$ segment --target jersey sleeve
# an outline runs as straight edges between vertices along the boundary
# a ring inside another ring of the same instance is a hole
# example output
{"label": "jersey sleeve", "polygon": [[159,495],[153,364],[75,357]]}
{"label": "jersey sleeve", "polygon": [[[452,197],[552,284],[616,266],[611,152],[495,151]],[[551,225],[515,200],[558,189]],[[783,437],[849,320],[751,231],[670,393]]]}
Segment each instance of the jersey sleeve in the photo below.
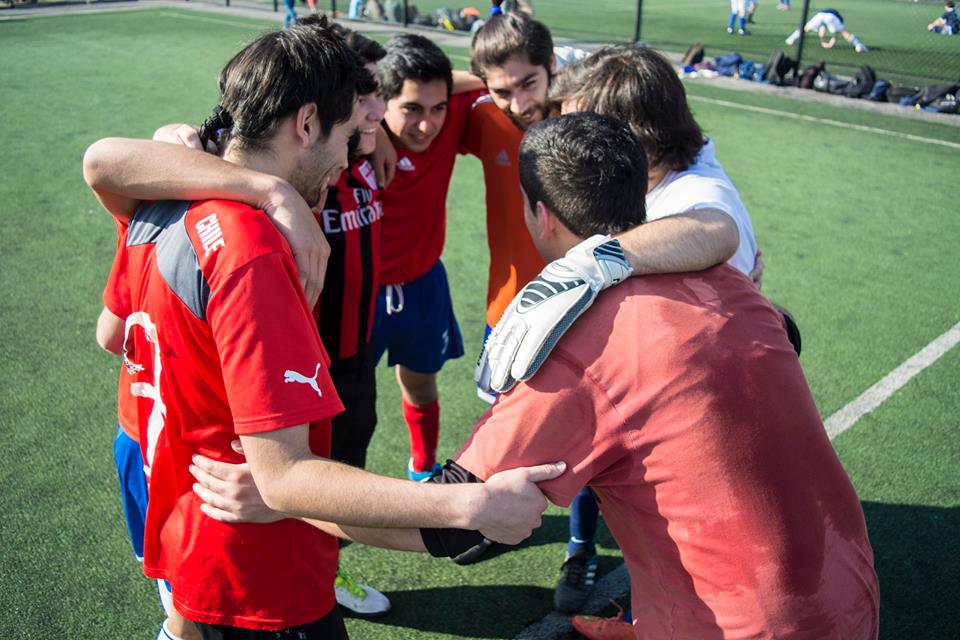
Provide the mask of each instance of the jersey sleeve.
{"label": "jersey sleeve", "polygon": [[477,90],[451,95],[449,117],[459,123],[460,130],[459,139],[459,152],[477,155],[480,151],[480,141],[482,137],[482,120],[477,118],[477,107],[483,104],[481,100],[487,94],[483,91]]}
{"label": "jersey sleeve", "polygon": [[207,306],[208,320],[220,357],[224,385],[237,434],[248,434],[269,431],[331,417],[344,410],[329,375],[329,360],[323,348],[315,325],[297,281],[291,257],[275,252],[260,256],[234,271],[212,292]]}
{"label": "jersey sleeve", "polygon": [[513,468],[562,461],[568,465],[565,473],[558,478],[540,483],[539,487],[553,503],[567,507],[581,488],[616,462],[621,456],[616,445],[624,429],[621,417],[604,393],[579,365],[561,351],[555,351],[534,377],[500,398],[494,407],[481,417],[468,440],[454,459],[463,468],[485,480],[495,473]]}
{"label": "jersey sleeve", "polygon": [[112,265],[102,295],[103,304],[109,311],[119,318],[126,318],[132,311],[131,296],[127,271],[128,264],[126,246],[127,226],[124,222],[115,219],[117,234],[117,245]]}

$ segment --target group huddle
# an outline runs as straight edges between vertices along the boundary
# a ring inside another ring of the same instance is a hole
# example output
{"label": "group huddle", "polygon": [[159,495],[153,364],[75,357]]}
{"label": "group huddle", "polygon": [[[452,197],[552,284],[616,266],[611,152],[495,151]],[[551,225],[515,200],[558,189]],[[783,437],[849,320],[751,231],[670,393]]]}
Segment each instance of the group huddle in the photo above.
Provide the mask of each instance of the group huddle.
{"label": "group huddle", "polygon": [[[638,46],[608,47],[589,54],[554,47],[547,27],[522,13],[495,15],[474,34],[470,74],[453,72],[445,53],[423,35],[401,34],[383,45],[316,16],[262,36],[234,56],[220,72],[218,104],[204,124],[161,126],[153,141],[110,138],[92,144],[84,159],[84,177],[117,226],[119,240],[96,329],[100,345],[122,356],[115,451],[131,539],[147,575],[157,579],[168,616],[158,638],[347,638],[338,602],[362,616],[384,613],[390,601],[338,567],[338,538],[470,562],[495,543],[517,544],[537,527],[548,501],[571,508],[571,535],[556,594],[556,608],[572,614],[582,604],[597,566],[593,541],[598,507],[622,551],[631,578],[632,634],[638,638],[877,638],[879,594],[862,508],[826,434],[799,364],[800,334],[791,317],[760,294],[763,265],[748,212],[690,111],[681,81],[662,55]],[[465,354],[443,264],[447,194],[457,154],[477,155],[484,170],[490,259],[485,338],[476,373],[479,396],[492,403],[459,451],[443,463],[437,460],[440,408],[436,378],[445,361]],[[396,374],[411,442],[404,481],[363,471],[376,421],[375,367],[385,353]]]}

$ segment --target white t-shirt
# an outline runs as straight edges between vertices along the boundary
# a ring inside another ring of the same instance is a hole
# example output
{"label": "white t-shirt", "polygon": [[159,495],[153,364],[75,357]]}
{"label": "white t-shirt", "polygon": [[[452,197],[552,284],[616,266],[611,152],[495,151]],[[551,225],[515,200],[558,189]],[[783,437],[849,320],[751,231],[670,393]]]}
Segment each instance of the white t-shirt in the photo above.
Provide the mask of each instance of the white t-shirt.
{"label": "white t-shirt", "polygon": [[826,27],[830,33],[835,34],[844,31],[845,25],[843,21],[836,15],[829,12],[823,11],[816,14],[810,19],[804,27],[805,31],[819,31],[821,26]]}
{"label": "white t-shirt", "polygon": [[671,171],[664,178],[646,197],[646,219],[650,221],[674,214],[709,208],[723,211],[732,217],[738,228],[740,239],[738,249],[727,263],[748,275],[754,266],[757,246],[751,219],[734,186],[715,157],[715,147],[709,137],[693,163],[684,171]]}
{"label": "white t-shirt", "polygon": [[569,46],[555,46],[553,50],[556,62],[556,68],[560,69],[575,62],[582,60],[589,55],[588,51]]}

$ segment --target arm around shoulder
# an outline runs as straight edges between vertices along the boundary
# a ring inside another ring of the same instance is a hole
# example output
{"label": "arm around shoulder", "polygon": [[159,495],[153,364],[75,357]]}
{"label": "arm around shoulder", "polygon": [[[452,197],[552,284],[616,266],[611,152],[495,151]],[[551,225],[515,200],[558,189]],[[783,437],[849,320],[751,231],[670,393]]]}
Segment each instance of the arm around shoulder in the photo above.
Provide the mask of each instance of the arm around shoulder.
{"label": "arm around shoulder", "polygon": [[658,219],[636,227],[617,236],[635,275],[699,271],[727,261],[733,256],[739,245],[739,232],[735,222],[731,216],[721,210],[705,208]]}

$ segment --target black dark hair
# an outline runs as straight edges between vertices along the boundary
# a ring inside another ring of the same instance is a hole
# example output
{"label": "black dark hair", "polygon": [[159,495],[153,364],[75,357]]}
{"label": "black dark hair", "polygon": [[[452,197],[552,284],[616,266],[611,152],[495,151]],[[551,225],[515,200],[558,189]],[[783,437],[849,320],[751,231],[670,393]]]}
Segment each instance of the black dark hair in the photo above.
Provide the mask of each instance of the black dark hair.
{"label": "black dark hair", "polygon": [[520,181],[531,208],[535,209],[537,201],[543,202],[571,232],[580,237],[587,237],[598,233],[613,234],[622,232],[644,222],[648,165],[643,147],[628,125],[618,119],[593,113],[578,113],[547,119],[528,128],[520,147]]}
{"label": "black dark hair", "polygon": [[356,31],[348,28],[339,23],[333,23],[330,28],[334,33],[343,38],[349,48],[355,52],[365,64],[372,63],[377,63],[386,56],[386,51],[382,45],[377,41],[367,37]]}
{"label": "black dark hair", "polygon": [[401,92],[406,79],[424,82],[440,79],[446,82],[448,97],[451,93],[453,84],[451,63],[445,54],[434,42],[419,34],[404,33],[396,36],[386,43],[386,55],[379,64],[379,68],[384,97],[389,100]]}
{"label": "black dark hair", "polygon": [[475,76],[485,79],[485,70],[491,67],[503,67],[509,59],[517,55],[524,55],[531,65],[545,67],[548,75],[552,77],[553,43],[550,31],[544,24],[522,13],[514,12],[491,17],[473,36],[471,51],[471,71]]}
{"label": "black dark hair", "polygon": [[268,33],[258,38],[234,56],[221,71],[219,81],[220,99],[210,118],[200,127],[201,140],[217,139],[220,132],[225,132],[231,141],[247,149],[255,150],[264,148],[282,121],[304,104],[316,103],[322,133],[327,136],[334,125],[348,120],[351,116],[356,95],[377,90],[374,81],[363,68],[361,60],[331,28],[324,17],[312,16],[284,29]]}
{"label": "black dark hair", "polygon": [[703,133],[690,111],[683,85],[670,63],[660,54],[651,49],[634,45],[604,47],[564,70],[551,88],[550,99],[559,103],[571,101],[578,111],[590,111],[619,118],[628,123],[644,146],[651,165],[681,172],[693,163],[704,143]]}

